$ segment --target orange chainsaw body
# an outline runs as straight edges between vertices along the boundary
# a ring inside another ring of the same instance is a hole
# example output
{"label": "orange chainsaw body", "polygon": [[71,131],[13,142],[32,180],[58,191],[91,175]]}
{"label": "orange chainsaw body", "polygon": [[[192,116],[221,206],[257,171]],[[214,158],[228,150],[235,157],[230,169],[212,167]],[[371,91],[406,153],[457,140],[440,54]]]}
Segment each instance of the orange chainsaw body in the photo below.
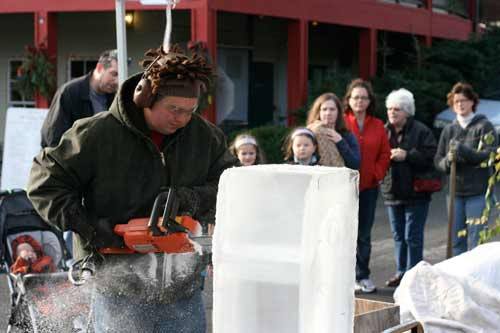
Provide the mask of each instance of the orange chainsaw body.
{"label": "orange chainsaw body", "polygon": [[[162,218],[160,217],[157,224],[159,228],[165,234],[155,236],[148,226],[149,218],[140,218],[132,219],[126,224],[116,224],[113,231],[118,235],[123,237],[125,248],[101,248],[99,252],[105,254],[121,254],[144,253],[185,253],[194,251],[192,243],[189,239],[188,233],[184,232],[179,232],[169,233],[161,226]],[[195,235],[201,232],[201,225],[195,220],[188,216],[176,216],[176,222],[183,226],[193,235]]]}

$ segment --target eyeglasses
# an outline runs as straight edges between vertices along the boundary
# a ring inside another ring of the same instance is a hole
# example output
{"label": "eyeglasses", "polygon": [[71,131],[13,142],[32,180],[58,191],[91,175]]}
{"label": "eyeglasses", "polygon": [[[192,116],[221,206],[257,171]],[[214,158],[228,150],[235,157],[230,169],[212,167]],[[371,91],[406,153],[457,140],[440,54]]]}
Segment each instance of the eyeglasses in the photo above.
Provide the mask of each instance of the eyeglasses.
{"label": "eyeglasses", "polygon": [[352,96],[349,98],[356,101],[360,100],[362,101],[366,101],[370,99],[368,96]]}
{"label": "eyeglasses", "polygon": [[197,108],[197,104],[193,109],[188,109],[174,105],[167,105],[166,107],[168,111],[176,116],[176,117],[181,116],[188,117],[186,116],[191,116],[193,112],[195,112]]}
{"label": "eyeglasses", "polygon": [[470,102],[472,102],[472,100],[468,99],[457,99],[459,100],[454,100],[453,103],[459,105],[457,104],[462,104]]}

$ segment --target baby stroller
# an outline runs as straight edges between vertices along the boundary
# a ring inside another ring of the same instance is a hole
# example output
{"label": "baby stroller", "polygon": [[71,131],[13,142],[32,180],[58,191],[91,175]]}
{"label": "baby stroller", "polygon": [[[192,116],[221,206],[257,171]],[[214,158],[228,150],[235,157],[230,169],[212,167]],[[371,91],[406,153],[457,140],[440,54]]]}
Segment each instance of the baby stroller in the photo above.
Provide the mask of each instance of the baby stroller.
{"label": "baby stroller", "polygon": [[[24,190],[13,191],[0,193],[0,269],[6,273],[10,294],[11,312],[7,332],[15,331],[20,332],[78,332],[83,330],[89,307],[90,296],[68,282],[66,261],[69,257],[61,232],[55,230],[43,221],[34,209]],[[40,244],[45,255],[51,257],[57,271],[49,273],[37,273],[15,274],[9,269],[14,262],[15,255],[12,242],[19,236],[29,236]]]}

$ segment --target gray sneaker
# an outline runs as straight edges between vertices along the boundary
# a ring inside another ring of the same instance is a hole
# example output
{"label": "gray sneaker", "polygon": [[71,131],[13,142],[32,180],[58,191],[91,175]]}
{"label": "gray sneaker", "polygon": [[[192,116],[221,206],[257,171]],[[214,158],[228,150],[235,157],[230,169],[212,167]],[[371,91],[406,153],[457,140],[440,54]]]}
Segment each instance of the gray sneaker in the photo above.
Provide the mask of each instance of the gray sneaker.
{"label": "gray sneaker", "polygon": [[359,283],[361,282],[356,280],[355,283],[355,289],[354,287],[355,292],[360,292],[362,288],[361,284]]}
{"label": "gray sneaker", "polygon": [[360,288],[359,291],[362,293],[372,293],[376,291],[376,287],[371,279],[367,278],[369,279],[363,279],[357,282],[356,284],[359,284]]}

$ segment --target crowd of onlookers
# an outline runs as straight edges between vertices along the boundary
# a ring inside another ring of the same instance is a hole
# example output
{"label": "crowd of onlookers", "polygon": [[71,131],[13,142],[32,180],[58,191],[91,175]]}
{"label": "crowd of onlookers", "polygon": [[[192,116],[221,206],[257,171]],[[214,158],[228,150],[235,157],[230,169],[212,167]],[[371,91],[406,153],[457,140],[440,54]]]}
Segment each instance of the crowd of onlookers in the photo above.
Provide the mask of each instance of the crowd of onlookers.
{"label": "crowd of onlookers", "polygon": [[[475,113],[479,100],[471,85],[461,82],[455,84],[447,96],[447,102],[456,115],[456,119],[443,129],[438,143],[432,131],[423,123],[415,119],[415,101],[412,93],[403,88],[391,92],[386,98],[387,120],[385,124],[374,116],[376,101],[371,84],[363,79],[356,79],[349,84],[343,101],[332,92],[325,93],[316,98],[308,112],[306,126],[293,129],[286,139],[283,149],[284,163],[314,166],[346,167],[360,171],[358,232],[356,261],[356,290],[363,293],[375,292],[376,288],[370,277],[371,232],[375,217],[376,202],[380,191],[385,204],[395,244],[396,273],[385,282],[388,287],[397,287],[405,273],[423,259],[424,231],[432,193],[442,190],[442,175],[449,174],[452,167],[456,169],[455,184],[456,182],[452,247],[454,256],[464,252],[478,245],[480,231],[487,227],[487,223],[479,223],[486,203],[485,195],[491,170],[481,165],[490,155],[497,145],[495,129],[485,116]],[[231,145],[230,150],[238,159],[241,166],[246,166],[265,163],[265,155],[255,137],[247,133],[238,135]]]}

